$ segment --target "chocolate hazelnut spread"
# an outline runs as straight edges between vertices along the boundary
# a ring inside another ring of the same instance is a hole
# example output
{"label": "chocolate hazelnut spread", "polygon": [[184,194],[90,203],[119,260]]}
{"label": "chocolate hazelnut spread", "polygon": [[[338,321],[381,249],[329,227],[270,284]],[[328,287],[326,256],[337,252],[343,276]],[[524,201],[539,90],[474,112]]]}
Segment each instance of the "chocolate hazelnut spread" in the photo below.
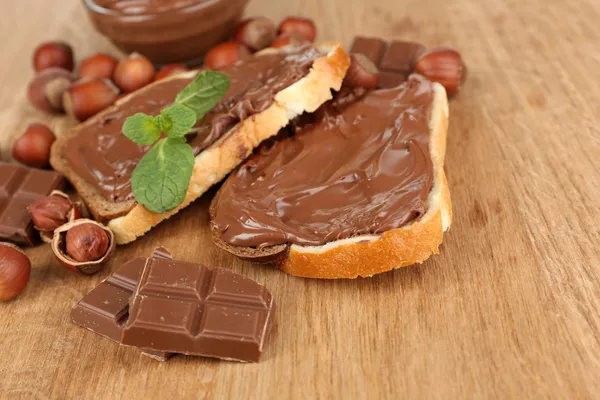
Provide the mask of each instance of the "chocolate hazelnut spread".
{"label": "chocolate hazelnut spread", "polygon": [[432,83],[415,74],[404,84],[395,88],[372,91],[360,97],[360,93],[341,93],[317,112],[314,121],[302,121],[297,124],[293,135],[263,146],[228,179],[220,190],[213,209],[213,226],[220,234],[223,241],[235,246],[262,248],[278,244],[321,245],[334,240],[367,234],[377,234],[406,225],[426,212],[428,196],[433,184],[433,166],[429,150],[429,124],[434,94]]}
{"label": "chocolate hazelnut spread", "polygon": [[207,0],[96,0],[96,4],[108,9],[127,15],[139,15],[157,13],[163,12],[169,10],[186,7],[196,3],[201,3],[209,1]]}
{"label": "chocolate hazelnut spread", "polygon": [[[94,119],[67,142],[65,154],[71,168],[88,182],[97,188],[104,197],[114,201],[124,201],[132,198],[130,178],[133,171],[138,162],[149,149],[149,146],[140,146],[132,142],[122,134],[121,129],[126,118],[136,113],[144,113],[150,115],[158,115],[162,109],[170,105],[176,96],[192,79],[168,80],[148,87],[125,103],[116,107],[110,112]],[[311,46],[307,45],[254,57],[240,61],[222,70],[231,80],[230,88],[220,103],[196,124],[193,135],[188,135],[188,141],[193,148],[195,156],[211,145],[238,122],[265,110],[271,105],[276,94],[304,77],[309,71],[314,60],[323,54]]]}

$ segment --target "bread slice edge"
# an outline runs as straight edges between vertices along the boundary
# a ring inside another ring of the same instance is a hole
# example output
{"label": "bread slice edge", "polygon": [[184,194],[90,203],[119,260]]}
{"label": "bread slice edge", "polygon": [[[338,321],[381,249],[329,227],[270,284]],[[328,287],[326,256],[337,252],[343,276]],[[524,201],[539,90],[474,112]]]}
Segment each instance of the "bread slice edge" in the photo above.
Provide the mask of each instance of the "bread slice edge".
{"label": "bread slice edge", "polygon": [[[143,235],[160,222],[169,218],[198,198],[212,186],[220,181],[251,154],[256,147],[264,140],[274,136],[294,118],[304,112],[313,112],[321,105],[332,98],[331,90],[339,90],[351,60],[338,42],[316,44],[317,49],[326,54],[314,61],[311,70],[304,78],[276,94],[272,105],[264,111],[253,116],[239,123],[216,142],[196,156],[194,168],[184,201],[176,208],[168,212],[160,214],[148,210],[143,205],[137,204],[125,215],[110,220],[107,225],[114,231],[118,245],[131,242]],[[262,52],[277,51],[271,49]]]}

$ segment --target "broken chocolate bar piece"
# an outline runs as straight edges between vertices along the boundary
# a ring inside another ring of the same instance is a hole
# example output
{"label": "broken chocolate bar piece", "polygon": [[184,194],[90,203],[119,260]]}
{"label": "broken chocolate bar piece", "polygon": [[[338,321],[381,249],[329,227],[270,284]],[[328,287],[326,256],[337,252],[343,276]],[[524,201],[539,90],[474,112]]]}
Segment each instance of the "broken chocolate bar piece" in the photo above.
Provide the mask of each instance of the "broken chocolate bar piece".
{"label": "broken chocolate bar piece", "polygon": [[390,88],[395,87],[407,80],[409,75],[413,72],[414,66],[420,55],[425,51],[425,47],[419,43],[398,41],[393,41],[389,45],[381,39],[358,36],[354,39],[350,52],[353,53],[361,53],[365,55],[379,67],[380,75],[379,88]]}
{"label": "broken chocolate bar piece", "polygon": [[210,269],[199,264],[152,258],[146,263],[138,286],[132,299],[129,320],[123,330],[122,344],[149,350],[186,354],[249,362],[258,362],[271,328],[275,305],[271,295],[264,287],[249,279],[225,269]]}
{"label": "broken chocolate bar piece", "polygon": [[[138,258],[125,263],[116,271],[80,300],[71,311],[72,321],[84,328],[115,341],[120,342],[123,327],[129,316],[129,300],[137,286],[144,267],[148,258]],[[165,352],[149,351],[143,354],[164,362],[171,355]],[[172,259],[171,255],[165,250],[161,248],[156,250],[150,259]]]}
{"label": "broken chocolate bar piece", "polygon": [[39,235],[34,228],[32,219],[27,207],[40,199],[49,195],[54,190],[63,190],[66,183],[63,177],[58,173],[51,171],[25,167],[20,165],[0,162],[0,241],[4,240],[23,245],[32,245],[38,241]]}

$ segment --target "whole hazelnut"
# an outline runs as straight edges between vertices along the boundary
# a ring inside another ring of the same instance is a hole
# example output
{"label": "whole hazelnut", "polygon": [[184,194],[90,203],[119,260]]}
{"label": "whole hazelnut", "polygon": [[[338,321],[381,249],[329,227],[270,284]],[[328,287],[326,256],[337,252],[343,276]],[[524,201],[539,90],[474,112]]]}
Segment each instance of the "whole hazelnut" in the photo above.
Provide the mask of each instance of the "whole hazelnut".
{"label": "whole hazelnut", "polygon": [[157,81],[176,74],[184,72],[189,71],[189,68],[182,64],[168,64],[161,68],[157,74],[156,73],[155,81]]}
{"label": "whole hazelnut", "polygon": [[66,267],[74,271],[78,271],[87,274],[91,274],[97,272],[110,258],[115,249],[116,244],[113,232],[107,227],[95,221],[87,219],[81,218],[65,224],[55,229],[52,244],[52,250],[59,261]]}
{"label": "whole hazelnut", "polygon": [[26,165],[38,168],[45,168],[49,166],[50,151],[52,145],[56,139],[54,134],[46,125],[39,123],[31,123],[28,127],[23,135],[14,142],[12,154],[16,160]]}
{"label": "whole hazelnut", "polygon": [[40,72],[52,67],[57,67],[72,71],[74,66],[73,55],[72,49],[67,43],[55,41],[57,42],[48,42],[40,44],[35,50],[33,56],[33,64],[35,72]]}
{"label": "whole hazelnut", "polygon": [[296,32],[301,34],[307,41],[312,42],[316,39],[317,33],[317,29],[313,21],[309,19],[297,17],[286,17],[280,24],[278,30],[278,34],[285,34],[291,32]]}
{"label": "whole hazelnut", "polygon": [[43,232],[52,232],[57,228],[71,220],[76,219],[79,214],[78,208],[74,206],[67,195],[61,192],[56,191],[51,195],[43,198],[35,202],[26,208],[31,213],[33,222],[36,229]]}
{"label": "whole hazelnut", "polygon": [[422,75],[433,82],[437,82],[443,85],[447,92],[448,96],[454,96],[458,91],[463,80],[463,73],[464,65],[460,53],[452,49],[444,48],[436,48],[423,53],[417,61],[415,65],[415,72]]}
{"label": "whole hazelnut", "polygon": [[63,94],[66,90],[76,79],[75,75],[65,69],[59,68],[50,68],[38,73],[29,84],[27,91],[28,98],[31,104],[43,111],[51,113],[61,112],[63,108],[62,98]]}
{"label": "whole hazelnut", "polygon": [[66,238],[66,253],[75,260],[80,262],[95,261],[103,257],[108,249],[109,243],[109,238],[105,230],[93,224],[80,224],[67,231]]}
{"label": "whole hazelnut", "polygon": [[343,86],[352,87],[362,87],[368,89],[372,89],[376,88],[378,83],[379,83],[380,77],[379,71],[376,65],[366,56],[360,53],[351,54],[351,63],[343,82]]}
{"label": "whole hazelnut", "polygon": [[285,33],[278,36],[274,39],[270,46],[274,48],[279,48],[284,47],[290,45],[299,45],[305,43],[306,41],[305,39],[300,33],[292,31],[292,32]]}
{"label": "whole hazelnut", "polygon": [[206,69],[217,70],[226,67],[248,56],[250,52],[246,46],[238,42],[232,41],[218,44],[206,53],[204,61]]}
{"label": "whole hazelnut", "polygon": [[127,93],[135,91],[147,85],[153,81],[155,76],[155,71],[154,66],[149,59],[137,53],[132,53],[127,58],[120,60],[115,69],[113,76],[113,80],[120,89]]}
{"label": "whole hazelnut", "polygon": [[269,19],[265,17],[258,17],[243,21],[238,27],[234,35],[235,40],[243,44],[253,51],[261,50],[268,47],[275,37],[276,35],[276,28],[274,23]]}
{"label": "whole hazelnut", "polygon": [[0,301],[7,301],[14,298],[23,291],[29,281],[31,269],[31,264],[29,259],[18,247],[8,243],[0,242]]}
{"label": "whole hazelnut", "polygon": [[110,80],[101,78],[93,78],[91,79],[85,78],[75,83],[64,93],[63,100],[64,106],[67,113],[75,118],[79,121],[84,121],[113,104],[116,100],[119,93],[118,89]]}
{"label": "whole hazelnut", "polygon": [[78,70],[78,75],[81,77],[111,79],[118,63],[117,59],[104,53],[97,53],[82,60],[79,65]]}

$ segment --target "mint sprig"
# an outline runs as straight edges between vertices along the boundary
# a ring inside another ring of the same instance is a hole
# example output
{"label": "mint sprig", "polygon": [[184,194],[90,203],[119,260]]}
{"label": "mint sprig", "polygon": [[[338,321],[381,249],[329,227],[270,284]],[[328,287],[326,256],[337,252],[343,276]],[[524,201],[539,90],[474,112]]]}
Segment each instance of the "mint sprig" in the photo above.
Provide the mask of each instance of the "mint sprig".
{"label": "mint sprig", "polygon": [[132,174],[132,191],[137,202],[154,212],[163,213],[176,208],[185,198],[193,170],[194,162],[193,148],[185,141],[185,136],[204,115],[214,107],[225,95],[231,83],[226,75],[212,71],[203,71],[177,95],[172,105],[164,109],[156,117],[140,113],[127,118],[122,128],[123,134],[135,143],[142,145],[154,145],[139,162]]}

